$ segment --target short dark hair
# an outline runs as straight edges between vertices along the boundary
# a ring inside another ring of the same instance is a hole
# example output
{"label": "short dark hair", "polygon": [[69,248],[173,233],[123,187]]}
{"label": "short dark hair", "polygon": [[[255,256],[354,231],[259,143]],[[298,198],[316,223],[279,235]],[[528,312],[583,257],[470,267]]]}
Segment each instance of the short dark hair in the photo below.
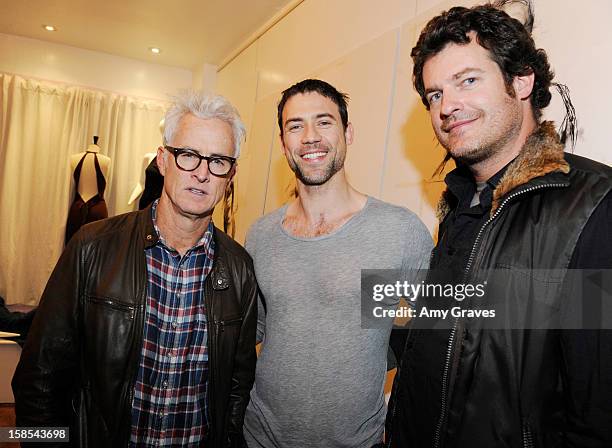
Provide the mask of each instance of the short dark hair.
{"label": "short dark hair", "polygon": [[474,31],[479,45],[488,50],[493,61],[499,66],[504,77],[507,90],[510,94],[512,82],[515,76],[523,76],[534,73],[535,78],[530,100],[536,120],[541,117],[541,110],[549,105],[551,99],[550,86],[554,75],[550,67],[546,53],[543,49],[537,49],[530,33],[531,24],[525,25],[510,16],[498,7],[488,4],[470,8],[455,7],[431,19],[421,33],[417,43],[411,53],[414,64],[413,73],[413,84],[428,110],[429,106],[426,98],[423,77],[423,68],[428,59],[440,52],[450,43],[465,45],[470,43],[469,32]]}
{"label": "short dark hair", "polygon": [[347,103],[349,99],[348,95],[339,91],[327,82],[317,79],[307,79],[293,85],[287,89],[283,91],[281,99],[278,105],[278,109],[277,113],[280,132],[281,137],[283,133],[282,113],[286,103],[291,97],[297,94],[302,94],[312,92],[316,92],[323,96],[328,98],[338,106],[339,111],[344,131],[348,124],[348,116]]}

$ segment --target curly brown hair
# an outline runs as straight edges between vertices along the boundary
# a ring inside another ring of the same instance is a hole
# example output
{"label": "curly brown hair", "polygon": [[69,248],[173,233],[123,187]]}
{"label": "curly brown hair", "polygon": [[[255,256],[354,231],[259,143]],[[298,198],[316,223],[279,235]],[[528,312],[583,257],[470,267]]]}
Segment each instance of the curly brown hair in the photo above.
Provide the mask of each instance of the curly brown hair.
{"label": "curly brown hair", "polygon": [[[501,69],[508,92],[512,92],[511,87],[514,76],[523,76],[534,73],[535,79],[530,99],[536,119],[541,118],[541,110],[549,105],[551,98],[550,87],[554,75],[550,67],[546,53],[543,49],[537,49],[530,33],[531,22],[526,25],[511,17],[497,6],[489,4],[470,8],[455,7],[431,19],[421,33],[417,43],[410,53],[414,62],[413,75],[413,83],[425,106],[429,109],[423,81],[423,68],[428,59],[442,51],[447,44],[452,43],[463,45],[470,43],[469,32],[475,32],[477,43],[489,51],[492,59]],[[532,21],[531,11],[528,19]]]}

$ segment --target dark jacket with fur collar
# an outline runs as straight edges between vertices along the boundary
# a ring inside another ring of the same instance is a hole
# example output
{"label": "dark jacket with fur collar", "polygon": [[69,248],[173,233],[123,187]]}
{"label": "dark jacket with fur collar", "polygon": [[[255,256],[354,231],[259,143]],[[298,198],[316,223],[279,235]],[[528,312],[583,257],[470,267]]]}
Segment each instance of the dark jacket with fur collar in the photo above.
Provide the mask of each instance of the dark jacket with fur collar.
{"label": "dark jacket with fur collar", "polygon": [[[411,330],[403,355],[389,411],[387,433],[391,435],[391,446],[478,447],[582,446],[608,446],[601,437],[610,437],[610,430],[605,434],[589,432],[588,424],[599,424],[585,420],[582,428],[568,428],[566,408],[569,393],[564,388],[565,357],[562,332],[558,330],[502,330],[482,329],[482,320],[457,319],[455,330],[449,332],[442,384],[439,398],[428,396],[423,391],[432,389],[432,379],[421,373],[418,363],[440,347],[432,347],[426,332]],[[489,218],[476,237],[465,272],[467,280],[485,280],[489,269],[504,270],[504,287],[495,298],[508,313],[540,307],[558,307],[567,269],[579,237],[590,216],[612,187],[612,169],[596,162],[564,152],[552,123],[545,122],[530,136],[519,155],[508,167],[494,192],[492,207]],[[449,213],[457,206],[456,199],[447,190],[439,204],[440,239],[445,232]],[[433,440],[408,416],[432,410],[431,420],[436,422]],[[590,415],[589,403],[582,403],[582,415]],[[432,409],[441,409],[441,415]]]}

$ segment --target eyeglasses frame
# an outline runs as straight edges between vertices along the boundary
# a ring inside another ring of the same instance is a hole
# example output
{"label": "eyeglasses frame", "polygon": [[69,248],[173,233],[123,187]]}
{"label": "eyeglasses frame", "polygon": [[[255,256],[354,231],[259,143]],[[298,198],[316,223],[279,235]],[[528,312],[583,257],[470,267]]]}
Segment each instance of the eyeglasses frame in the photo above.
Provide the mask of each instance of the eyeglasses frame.
{"label": "eyeglasses frame", "polygon": [[[183,171],[188,172],[192,172],[196,170],[201,166],[202,160],[206,160],[207,164],[208,171],[212,174],[218,177],[225,177],[230,173],[236,162],[237,158],[226,156],[214,155],[216,156],[203,156],[198,153],[194,149],[188,148],[178,148],[167,145],[164,145],[164,148],[173,154],[177,168]],[[195,156],[199,159],[198,163],[194,169],[188,170],[181,167],[178,163],[178,156],[183,153],[189,153]],[[210,169],[210,161],[214,159],[222,159],[230,162],[231,164],[229,170],[224,174],[217,174],[213,173]]]}

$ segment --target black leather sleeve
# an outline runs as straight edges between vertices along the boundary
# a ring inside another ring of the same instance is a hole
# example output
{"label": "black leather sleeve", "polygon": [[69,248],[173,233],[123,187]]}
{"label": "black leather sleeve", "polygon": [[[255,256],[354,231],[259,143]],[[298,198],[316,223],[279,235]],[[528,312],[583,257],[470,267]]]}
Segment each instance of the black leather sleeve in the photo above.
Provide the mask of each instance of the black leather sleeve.
{"label": "black leather sleeve", "polygon": [[[591,330],[566,330],[561,332],[561,348],[563,359],[563,377],[567,418],[567,423],[564,428],[567,447],[595,447],[612,446],[612,329]],[[570,269],[605,269],[608,274],[612,268],[612,193],[608,193],[589,219],[580,237],[570,263]],[[573,286],[568,284],[565,288],[570,291],[571,296],[580,296],[584,301],[589,299],[580,291],[574,291]]]}
{"label": "black leather sleeve", "polygon": [[250,397],[250,391],[254,382],[256,358],[256,339],[258,295],[258,290],[252,263],[249,256],[243,275],[243,284],[241,301],[243,305],[243,318],[236,349],[231,382],[231,389],[228,408],[229,417],[228,422],[228,447],[246,447],[243,435],[243,426],[244,416]]}
{"label": "black leather sleeve", "polygon": [[83,275],[83,261],[81,253],[80,231],[70,242],[61,256],[46,286],[12,381],[14,395],[17,426],[50,427],[70,426],[72,418],[72,400],[79,371],[78,364],[79,349],[78,330],[78,306]]}

